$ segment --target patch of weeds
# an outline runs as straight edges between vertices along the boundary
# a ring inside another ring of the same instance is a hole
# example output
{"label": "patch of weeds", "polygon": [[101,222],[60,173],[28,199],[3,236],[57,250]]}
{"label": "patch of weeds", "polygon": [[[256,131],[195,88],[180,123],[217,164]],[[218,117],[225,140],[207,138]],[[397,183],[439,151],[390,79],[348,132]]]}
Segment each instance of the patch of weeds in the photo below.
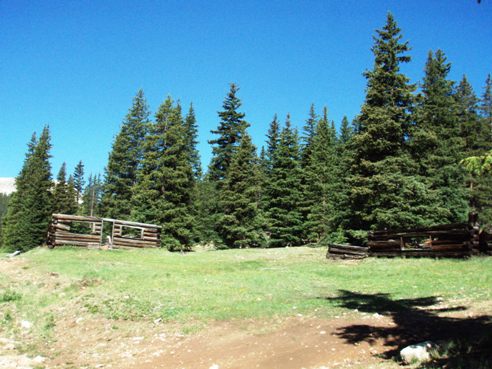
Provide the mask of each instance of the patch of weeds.
{"label": "patch of weeds", "polygon": [[117,299],[111,298],[100,301],[89,301],[84,305],[90,313],[98,313],[103,314],[106,318],[116,320],[127,320],[134,321],[155,315],[152,303],[148,301],[136,299],[132,297],[126,297]]}
{"label": "patch of weeds", "polygon": [[4,313],[1,321],[2,325],[3,325],[7,326],[12,324],[13,318],[12,314],[10,310],[6,310]]}
{"label": "patch of weeds", "polygon": [[53,329],[56,325],[54,315],[51,313],[47,315],[45,321],[43,328],[45,332],[45,333],[50,334]]}
{"label": "patch of weeds", "polygon": [[0,295],[0,303],[4,303],[14,301],[20,300],[22,296],[21,294],[13,290],[9,289],[10,290],[7,290]]}
{"label": "patch of weeds", "polygon": [[85,288],[89,287],[93,287],[101,284],[101,280],[99,278],[93,277],[89,275],[85,275],[78,283],[80,287]]}

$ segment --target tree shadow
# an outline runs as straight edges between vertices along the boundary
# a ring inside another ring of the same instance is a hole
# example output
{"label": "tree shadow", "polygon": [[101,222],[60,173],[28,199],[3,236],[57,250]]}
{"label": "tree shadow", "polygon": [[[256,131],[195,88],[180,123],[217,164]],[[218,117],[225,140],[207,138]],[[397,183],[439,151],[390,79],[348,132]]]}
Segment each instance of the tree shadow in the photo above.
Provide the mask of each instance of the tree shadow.
{"label": "tree shadow", "polygon": [[324,298],[336,305],[352,310],[356,309],[361,312],[376,313],[390,317],[393,321],[394,326],[379,326],[363,324],[352,325],[340,328],[337,334],[349,343],[366,342],[373,346],[376,341],[382,340],[387,349],[382,356],[388,359],[399,359],[399,351],[408,345],[430,340],[441,344],[440,358],[431,363],[420,368],[492,368],[492,317],[485,315],[473,317],[455,317],[443,316],[439,314],[466,310],[466,307],[439,307],[440,298],[434,296],[410,299],[394,299],[388,294],[370,294],[358,293],[345,290],[339,290],[339,296]]}

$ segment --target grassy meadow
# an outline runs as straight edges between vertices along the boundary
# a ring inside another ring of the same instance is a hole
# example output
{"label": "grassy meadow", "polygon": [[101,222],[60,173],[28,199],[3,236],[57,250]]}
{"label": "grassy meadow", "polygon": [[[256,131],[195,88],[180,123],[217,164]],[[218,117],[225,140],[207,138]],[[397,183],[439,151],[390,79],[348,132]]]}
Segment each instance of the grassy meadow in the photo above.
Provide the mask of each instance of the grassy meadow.
{"label": "grassy meadow", "polygon": [[325,259],[325,248],[250,249],[215,251],[201,251],[183,254],[161,250],[99,251],[74,248],[58,248],[54,250],[39,248],[21,256],[24,262],[16,274],[0,268],[0,301],[5,318],[5,309],[16,315],[34,320],[45,319],[51,308],[72,302],[73,308],[112,319],[141,320],[161,319],[175,322],[262,318],[300,314],[327,317],[347,310],[335,298],[342,290],[364,294],[386,293],[394,300],[435,297],[452,305],[484,304],[492,300],[492,258],[473,258],[468,260],[394,259],[367,259],[361,262],[338,262]]}
{"label": "grassy meadow", "polygon": [[[404,330],[414,328],[405,316],[419,316],[421,308],[455,309],[471,315],[460,315],[464,327],[470,324],[464,320],[473,315],[492,315],[492,258],[474,258],[467,260],[399,259],[366,259],[362,261],[332,261],[325,258],[326,248],[242,249],[238,250],[207,251],[203,250],[183,254],[154,249],[150,250],[121,250],[105,251],[66,247],[53,249],[38,248],[14,258],[3,257],[0,261],[0,337],[14,337],[19,343],[16,347],[22,352],[33,355],[39,352],[50,352],[50,343],[58,339],[59,327],[67,327],[67,319],[72,322],[79,317],[96,322],[112,321],[116,330],[123,320],[134,326],[144,326],[156,321],[173,327],[181,334],[194,334],[216,321],[247,320],[251,322],[278,318],[307,317],[326,319],[343,316],[356,322],[364,314],[382,313],[401,318],[399,323]],[[22,325],[26,320],[31,326],[28,331]],[[442,321],[429,320],[438,328]],[[481,322],[478,328],[487,329]],[[408,315],[399,315],[399,310]]]}

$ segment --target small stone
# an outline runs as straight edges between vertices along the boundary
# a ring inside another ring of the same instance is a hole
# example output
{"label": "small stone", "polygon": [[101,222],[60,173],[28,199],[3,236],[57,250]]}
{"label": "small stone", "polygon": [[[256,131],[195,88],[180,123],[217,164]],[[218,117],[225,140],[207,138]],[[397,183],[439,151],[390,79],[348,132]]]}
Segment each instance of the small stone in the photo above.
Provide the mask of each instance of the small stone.
{"label": "small stone", "polygon": [[220,369],[219,365],[217,364],[213,364],[208,368],[211,369]]}
{"label": "small stone", "polygon": [[24,329],[28,330],[32,327],[32,323],[26,320],[22,320],[21,323],[21,327]]}
{"label": "small stone", "polygon": [[325,335],[326,333],[327,332],[323,330],[319,332],[321,336],[322,335]]}
{"label": "small stone", "polygon": [[44,357],[39,355],[33,358],[33,362],[37,363],[38,364],[44,363],[43,362],[47,359]]}

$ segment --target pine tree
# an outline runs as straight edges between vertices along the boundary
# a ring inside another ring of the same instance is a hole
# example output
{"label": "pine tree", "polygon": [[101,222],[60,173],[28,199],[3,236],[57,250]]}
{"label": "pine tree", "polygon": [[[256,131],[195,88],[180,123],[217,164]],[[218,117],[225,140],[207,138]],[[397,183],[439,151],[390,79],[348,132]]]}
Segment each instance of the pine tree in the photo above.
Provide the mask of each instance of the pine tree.
{"label": "pine tree", "polygon": [[73,177],[74,182],[74,186],[76,193],[76,198],[77,204],[79,204],[81,199],[82,194],[85,187],[84,169],[84,165],[82,161],[79,161],[74,170]]}
{"label": "pine tree", "polygon": [[84,190],[82,197],[82,203],[81,207],[83,215],[94,216],[101,216],[103,185],[100,175],[94,175],[90,174],[89,176],[88,183]]}
{"label": "pine tree", "polygon": [[255,147],[254,147],[248,134],[244,132],[240,145],[233,156],[220,197],[220,206],[222,213],[218,221],[218,226],[219,234],[226,247],[233,248],[257,247],[262,245],[263,241],[261,234],[261,225],[259,215],[260,212],[258,199],[259,187],[259,170]]}
{"label": "pine tree", "polygon": [[273,164],[275,160],[275,156],[280,140],[280,125],[278,121],[277,115],[275,114],[273,119],[270,124],[269,129],[267,135],[267,147],[266,151],[265,158],[267,162],[267,171],[271,171]]}
{"label": "pine tree", "polygon": [[137,176],[137,184],[134,188],[132,202],[134,206],[132,215],[136,220],[163,225],[161,236],[162,244],[170,250],[184,250],[190,248],[193,234],[192,228],[193,222],[191,207],[191,202],[194,184],[193,173],[189,156],[190,150],[187,144],[186,131],[179,106],[174,106],[172,99],[168,97],[160,107],[156,115],[156,123],[152,126],[144,144],[144,156],[142,167]]}
{"label": "pine tree", "polygon": [[77,210],[77,206],[76,199],[73,192],[69,189],[70,184],[66,182],[66,163],[63,163],[58,173],[57,177],[57,181],[54,188],[53,195],[53,213],[71,214],[75,214]]}
{"label": "pine tree", "polygon": [[139,90],[133,100],[132,105],[127,114],[123,122],[119,133],[116,137],[110,153],[105,175],[104,192],[102,200],[102,206],[104,210],[104,214],[112,218],[123,219],[129,219],[131,212],[131,205],[132,189],[137,180],[137,173],[140,163],[143,158],[143,143],[149,121],[149,110],[142,90]]}
{"label": "pine tree", "polygon": [[305,192],[304,196],[308,199],[309,206],[304,226],[308,241],[318,243],[336,230],[335,196],[338,189],[338,166],[336,134],[334,126],[329,126],[327,115],[325,113],[323,118],[319,120],[312,143],[311,159],[308,166],[304,170],[306,181]]}
{"label": "pine tree", "polygon": [[491,133],[491,142],[492,140],[492,78],[490,74],[488,74],[486,81],[482,98],[480,104],[480,109],[481,115],[485,121],[488,126]]}
{"label": "pine tree", "polygon": [[2,229],[3,223],[3,219],[6,214],[8,207],[9,201],[11,197],[11,196],[4,193],[0,193],[0,248],[1,248],[3,244]]}
{"label": "pine tree", "polygon": [[412,176],[416,170],[415,164],[405,150],[405,141],[408,136],[411,123],[410,110],[412,105],[414,85],[409,84],[408,78],[400,72],[400,64],[410,62],[410,57],[405,53],[410,49],[407,42],[401,42],[402,36],[392,15],[388,14],[385,26],[377,32],[372,50],[375,58],[373,69],[364,73],[367,80],[366,98],[357,121],[357,132],[351,141],[351,149],[354,153],[349,181],[351,187],[349,227],[353,230],[368,230],[372,229],[410,227],[425,223],[423,211],[418,205],[423,188],[417,177]]}
{"label": "pine tree", "polygon": [[345,115],[342,119],[340,127],[340,131],[339,142],[343,145],[347,143],[351,138],[353,134],[353,129],[349,124],[348,118]]}
{"label": "pine tree", "polygon": [[198,128],[195,115],[194,109],[191,103],[188,112],[185,118],[185,125],[187,141],[186,145],[190,151],[189,155],[191,162],[192,167],[195,180],[199,180],[202,176],[202,170],[201,166],[200,155],[197,148],[198,140]]}
{"label": "pine tree", "polygon": [[274,155],[270,177],[269,185],[266,190],[266,194],[268,198],[267,211],[266,216],[270,234],[269,247],[299,246],[302,242],[302,216],[299,207],[302,199],[301,188],[301,176],[300,153],[297,132],[291,128],[290,116],[287,116],[286,125],[280,134],[280,138],[278,146]]}
{"label": "pine tree", "polygon": [[425,75],[422,87],[422,93],[416,111],[416,129],[414,133],[415,156],[418,160],[420,167],[420,172],[425,181],[432,197],[432,212],[428,212],[434,223],[452,223],[466,220],[468,211],[464,172],[459,163],[463,156],[464,142],[460,134],[460,129],[458,113],[458,106],[453,95],[453,82],[446,79],[451,67],[442,51],[438,50],[434,54],[430,51],[425,68]]}
{"label": "pine tree", "polygon": [[316,131],[318,120],[315,110],[314,104],[311,104],[309,112],[309,116],[303,128],[302,145],[301,149],[302,155],[302,161],[301,163],[303,168],[309,166],[309,161],[311,157],[312,149],[313,142]]}
{"label": "pine tree", "polygon": [[3,245],[10,250],[19,249],[25,251],[41,245],[45,240],[52,209],[52,188],[51,169],[49,161],[50,156],[49,152],[51,147],[50,140],[49,128],[45,126],[38,141],[33,137],[30,142],[22,170],[16,180],[16,191],[13,196],[4,222]]}
{"label": "pine tree", "polygon": [[211,179],[220,185],[220,182],[224,180],[234,154],[241,141],[242,135],[250,125],[244,120],[245,114],[237,111],[241,106],[241,100],[236,96],[239,89],[235,84],[231,84],[229,92],[223,103],[223,110],[219,112],[220,122],[217,130],[211,130],[212,134],[219,135],[216,139],[208,141],[210,145],[215,145],[212,149],[212,160],[209,169],[209,175]]}

